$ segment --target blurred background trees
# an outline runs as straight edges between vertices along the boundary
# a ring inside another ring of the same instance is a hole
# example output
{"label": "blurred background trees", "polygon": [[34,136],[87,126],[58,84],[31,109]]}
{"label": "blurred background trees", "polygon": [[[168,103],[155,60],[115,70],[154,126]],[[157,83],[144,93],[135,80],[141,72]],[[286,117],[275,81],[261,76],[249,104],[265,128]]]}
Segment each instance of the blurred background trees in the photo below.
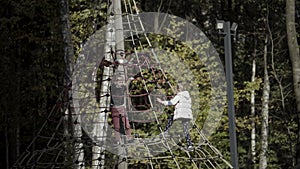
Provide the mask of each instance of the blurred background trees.
{"label": "blurred background trees", "polygon": [[[300,10],[300,2],[293,0],[266,1],[248,0],[241,1],[227,0],[206,0],[202,1],[188,0],[183,1],[161,0],[148,1],[144,0],[136,1],[143,12],[162,12],[172,14],[184,18],[199,27],[213,43],[220,55],[221,60],[224,60],[223,40],[215,28],[217,18],[238,23],[238,29],[233,46],[233,65],[235,92],[235,100],[239,161],[240,168],[266,168],[259,164],[259,159],[266,158],[268,168],[291,168],[300,162],[300,143],[299,70],[300,58],[299,54]],[[67,68],[65,62],[65,30],[60,1],[41,0],[37,1],[25,0],[11,0],[9,1],[0,1],[0,49],[1,53],[0,62],[0,90],[1,94],[0,111],[0,144],[0,152],[2,157],[0,161],[1,168],[9,168],[33,138],[49,112],[64,87],[65,73]],[[106,24],[108,2],[99,0],[69,0],[69,7],[70,29],[74,52],[73,61],[75,61],[80,52],[82,46],[92,34]],[[210,140],[229,160],[228,120],[226,111],[224,114],[220,126]],[[157,45],[172,46],[175,42],[167,41],[163,42],[154,35],[152,39]],[[269,82],[269,97],[267,103],[264,99],[265,83]],[[180,48],[173,51],[189,54],[178,44]],[[266,141],[268,146],[265,153],[260,153],[264,148]],[[39,143],[36,143],[35,147],[39,147]],[[264,123],[268,124],[262,129]],[[265,110],[265,104],[269,104]]]}

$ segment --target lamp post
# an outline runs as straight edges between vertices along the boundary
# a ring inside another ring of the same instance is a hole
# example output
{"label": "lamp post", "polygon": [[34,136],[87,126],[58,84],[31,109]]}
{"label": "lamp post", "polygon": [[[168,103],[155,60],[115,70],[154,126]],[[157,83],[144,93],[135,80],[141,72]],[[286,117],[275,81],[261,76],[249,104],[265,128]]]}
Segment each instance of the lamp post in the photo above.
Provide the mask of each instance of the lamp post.
{"label": "lamp post", "polygon": [[217,28],[220,32],[218,33],[225,35],[224,41],[225,53],[225,67],[226,73],[227,93],[228,106],[229,124],[230,144],[231,161],[231,165],[232,165],[234,169],[238,169],[238,162],[237,149],[236,130],[235,117],[234,104],[233,83],[232,62],[231,40],[231,35],[235,35],[235,33],[237,28],[237,24],[233,23],[230,28],[230,23],[229,21],[217,20]]}

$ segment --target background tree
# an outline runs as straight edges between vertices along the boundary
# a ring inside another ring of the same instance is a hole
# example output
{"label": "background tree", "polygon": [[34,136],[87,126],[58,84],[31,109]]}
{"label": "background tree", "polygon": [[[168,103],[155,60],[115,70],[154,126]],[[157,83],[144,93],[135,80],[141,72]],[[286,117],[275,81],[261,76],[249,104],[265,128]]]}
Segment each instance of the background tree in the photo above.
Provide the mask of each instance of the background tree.
{"label": "background tree", "polygon": [[293,83],[295,95],[297,111],[296,113],[298,116],[298,140],[296,150],[297,163],[300,163],[300,134],[300,126],[299,128],[300,122],[300,72],[300,60],[299,45],[297,39],[298,35],[296,31],[296,24],[295,20],[296,12],[295,14],[296,9],[295,0],[287,0],[286,3],[286,22],[287,38],[289,53],[290,58],[292,62],[293,79]]}

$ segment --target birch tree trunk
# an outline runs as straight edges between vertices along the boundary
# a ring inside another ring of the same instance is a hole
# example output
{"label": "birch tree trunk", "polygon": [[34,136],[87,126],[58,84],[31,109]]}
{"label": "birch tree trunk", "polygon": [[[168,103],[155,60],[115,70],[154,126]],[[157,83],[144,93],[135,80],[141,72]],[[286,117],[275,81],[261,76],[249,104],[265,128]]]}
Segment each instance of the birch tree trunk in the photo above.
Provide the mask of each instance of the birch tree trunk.
{"label": "birch tree trunk", "polygon": [[[255,117],[256,113],[255,112],[255,89],[251,90],[251,98],[250,102],[251,106],[251,157],[252,165],[255,166],[256,162],[256,137],[255,120],[256,122]],[[252,65],[252,73],[251,82],[253,82],[255,81],[256,71],[256,60],[254,57]]]}
{"label": "birch tree trunk", "polygon": [[296,160],[297,164],[300,164],[300,62],[299,45],[297,39],[297,35],[295,23],[295,0],[286,0],[286,22],[287,36],[289,52],[290,58],[292,63],[293,79],[293,83],[295,95],[297,109],[298,121],[298,138],[296,146]]}
{"label": "birch tree trunk", "polygon": [[60,0],[60,4],[61,28],[64,46],[64,57],[65,65],[64,86],[66,87],[66,91],[64,100],[65,104],[64,110],[64,134],[66,138],[69,138],[71,136],[77,140],[74,145],[74,147],[71,147],[71,140],[67,139],[66,148],[67,148],[67,159],[69,163],[75,161],[77,162],[73,168],[84,168],[84,153],[82,148],[83,146],[82,142],[80,141],[82,134],[80,123],[80,119],[79,115],[72,116],[74,113],[74,106],[72,100],[69,99],[72,98],[72,93],[71,88],[72,84],[73,62],[73,58],[74,54],[71,35],[70,21],[69,10],[69,4],[68,0]]}
{"label": "birch tree trunk", "polygon": [[[113,26],[114,22],[114,17],[113,15],[109,15],[107,20],[106,31],[106,37],[105,51],[104,58],[106,61],[113,62],[112,50],[114,50],[115,42],[115,30]],[[107,130],[108,126],[106,126],[107,124],[108,117],[107,113],[97,113],[96,117],[95,117],[99,123],[94,124],[93,129],[93,135],[100,139],[99,140],[99,141],[104,143],[106,142]],[[92,148],[92,163],[93,169],[100,169],[104,168],[105,160],[104,162],[105,157],[104,153],[100,153],[105,150],[104,147],[101,147],[95,144]],[[110,84],[111,82],[107,80],[102,80],[101,84],[100,95],[110,95]],[[110,98],[108,97],[101,97],[100,100],[99,106],[100,108],[99,112],[108,112],[104,110],[110,107]],[[102,79],[104,79],[111,78],[113,70],[112,68],[108,66],[109,67],[104,66],[103,68],[103,72]],[[110,14],[112,11],[113,4],[111,4],[108,9],[107,13]],[[103,159],[101,161],[97,160],[99,159]]]}
{"label": "birch tree trunk", "polygon": [[261,148],[259,165],[259,169],[266,169],[267,167],[267,159],[268,141],[268,126],[269,106],[269,99],[270,89],[270,85],[267,67],[267,55],[268,49],[267,45],[268,39],[268,35],[265,40],[264,55],[264,82],[262,104],[262,115],[261,134]]}

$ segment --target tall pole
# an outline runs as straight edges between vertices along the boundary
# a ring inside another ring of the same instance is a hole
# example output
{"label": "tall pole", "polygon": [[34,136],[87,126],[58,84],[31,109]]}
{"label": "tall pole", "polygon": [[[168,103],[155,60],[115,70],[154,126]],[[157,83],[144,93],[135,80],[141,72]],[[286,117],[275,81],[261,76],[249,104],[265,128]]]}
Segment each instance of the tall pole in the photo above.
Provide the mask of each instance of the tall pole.
{"label": "tall pole", "polygon": [[236,129],[235,119],[234,102],[233,83],[232,62],[231,40],[231,36],[230,21],[229,23],[228,21],[224,23],[224,30],[225,36],[224,40],[225,52],[225,61],[226,73],[227,93],[228,106],[229,124],[230,144],[231,162],[234,169],[238,169],[238,161],[237,150]]}
{"label": "tall pole", "polygon": [[[115,18],[114,17],[115,22],[114,27],[115,25],[115,41],[116,39],[115,52],[116,58],[117,60],[121,59],[125,59],[124,45],[123,25],[122,18],[122,14],[121,1],[119,0],[112,0],[113,10]],[[125,148],[120,145],[119,144],[118,151],[119,156],[118,165],[118,169],[127,169],[128,167]],[[126,79],[125,78],[125,73],[126,71],[124,66],[123,65],[119,65],[117,68],[116,72],[116,76],[118,76],[119,80],[117,81],[121,81],[125,84]],[[126,104],[125,102],[123,106],[127,105]],[[121,138],[121,143],[123,142]],[[126,96],[125,94],[124,92],[124,96]]]}

